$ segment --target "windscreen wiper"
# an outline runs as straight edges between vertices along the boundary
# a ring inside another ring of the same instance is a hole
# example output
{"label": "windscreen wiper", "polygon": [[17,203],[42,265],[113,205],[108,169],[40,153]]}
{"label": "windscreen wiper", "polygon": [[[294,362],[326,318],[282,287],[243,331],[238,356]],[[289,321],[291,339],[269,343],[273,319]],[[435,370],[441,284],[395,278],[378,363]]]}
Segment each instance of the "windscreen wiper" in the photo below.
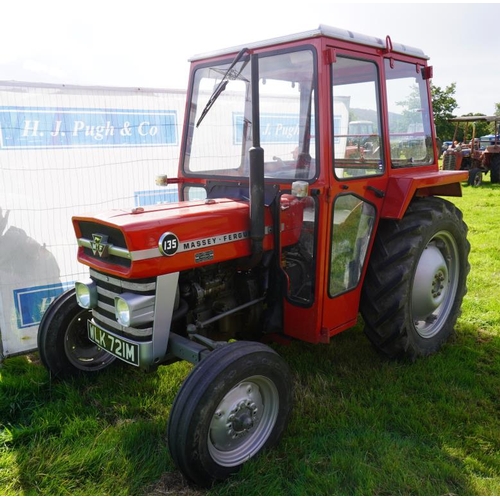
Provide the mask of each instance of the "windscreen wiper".
{"label": "windscreen wiper", "polygon": [[237,55],[227,70],[224,75],[220,82],[215,89],[202,112],[199,119],[196,124],[196,127],[198,127],[206,115],[221,93],[225,90],[228,83],[229,79],[227,78],[234,66],[240,61],[243,56],[248,50],[248,48],[243,48]]}

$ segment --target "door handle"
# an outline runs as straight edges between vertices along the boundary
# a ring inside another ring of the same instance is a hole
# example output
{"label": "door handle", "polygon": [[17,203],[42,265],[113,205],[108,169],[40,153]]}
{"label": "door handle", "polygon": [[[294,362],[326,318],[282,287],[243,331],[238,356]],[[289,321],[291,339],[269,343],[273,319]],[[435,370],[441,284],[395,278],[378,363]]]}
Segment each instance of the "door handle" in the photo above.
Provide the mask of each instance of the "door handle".
{"label": "door handle", "polygon": [[366,189],[369,190],[373,191],[376,197],[379,198],[384,198],[385,196],[385,192],[379,189],[374,187],[375,186],[368,185]]}

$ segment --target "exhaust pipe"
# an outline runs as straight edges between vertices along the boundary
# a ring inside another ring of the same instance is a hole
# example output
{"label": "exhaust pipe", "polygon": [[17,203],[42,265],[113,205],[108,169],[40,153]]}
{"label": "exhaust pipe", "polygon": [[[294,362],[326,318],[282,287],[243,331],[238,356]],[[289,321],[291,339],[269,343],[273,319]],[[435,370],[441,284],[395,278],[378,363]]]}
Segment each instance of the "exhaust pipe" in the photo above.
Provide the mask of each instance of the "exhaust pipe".
{"label": "exhaust pipe", "polygon": [[252,116],[252,128],[253,146],[249,149],[250,171],[249,177],[250,191],[250,224],[251,254],[249,266],[252,267],[259,263],[263,254],[263,242],[265,229],[264,212],[264,151],[260,144],[260,115],[259,92],[259,75],[258,58],[256,54],[251,54],[251,74]]}
{"label": "exhaust pipe", "polygon": [[252,254],[250,259],[252,268],[260,262],[263,253],[264,225],[264,152],[262,148],[253,146],[250,150],[250,174],[249,178],[250,186],[250,228],[251,250]]}

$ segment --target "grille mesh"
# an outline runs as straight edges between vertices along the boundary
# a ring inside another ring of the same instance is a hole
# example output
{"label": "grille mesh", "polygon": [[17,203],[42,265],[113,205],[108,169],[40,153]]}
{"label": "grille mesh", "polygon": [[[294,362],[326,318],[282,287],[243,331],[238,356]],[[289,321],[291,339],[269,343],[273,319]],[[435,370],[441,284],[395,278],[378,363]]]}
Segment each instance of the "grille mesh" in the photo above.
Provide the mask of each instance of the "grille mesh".
{"label": "grille mesh", "polygon": [[448,154],[443,156],[443,170],[455,170],[456,162],[456,158],[454,154]]}
{"label": "grille mesh", "polygon": [[93,310],[93,317],[95,322],[102,328],[110,332],[135,340],[151,340],[153,323],[147,324],[140,328],[124,327],[119,324],[115,319],[114,306],[114,298],[123,293],[128,292],[140,295],[155,295],[156,287],[156,282],[155,278],[147,280],[128,280],[116,278],[90,269],[90,276],[97,285],[98,293],[98,304]]}

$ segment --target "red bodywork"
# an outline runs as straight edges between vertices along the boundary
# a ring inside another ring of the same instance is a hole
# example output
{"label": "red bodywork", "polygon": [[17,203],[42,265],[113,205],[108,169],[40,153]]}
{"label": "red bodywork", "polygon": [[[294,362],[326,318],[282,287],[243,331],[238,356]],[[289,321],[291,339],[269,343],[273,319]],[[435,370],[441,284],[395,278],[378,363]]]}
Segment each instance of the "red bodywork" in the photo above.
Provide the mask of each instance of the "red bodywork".
{"label": "red bodywork", "polygon": [[[111,265],[91,252],[85,252],[85,248],[80,246],[78,252],[78,261],[99,271],[113,274],[128,279],[141,279],[184,270],[250,256],[251,252],[249,233],[249,203],[222,198],[206,202],[202,201],[180,202],[148,207],[140,210],[113,210],[94,216],[73,217],[73,224],[77,238],[82,238],[81,223],[91,223],[118,229],[123,235],[130,257],[130,266]],[[283,199],[282,204],[287,215],[283,220],[281,231],[281,245],[288,246],[297,243],[299,227],[297,221],[302,219],[303,205],[294,197],[290,196]],[[175,234],[180,242],[176,252],[170,256],[163,254],[159,247],[159,240],[165,232]],[[266,235],[263,243],[264,251],[273,250],[272,218],[268,207],[265,211],[265,221]],[[203,254],[206,249],[212,249],[214,254],[204,260]]]}
{"label": "red bodywork", "polygon": [[[196,255],[201,253],[206,248],[212,248],[214,252],[210,263],[220,262],[250,255],[248,208],[248,203],[226,199],[217,199],[208,204],[203,202],[181,202],[145,208],[140,212],[120,210],[112,210],[94,217],[74,217],[73,221],[77,237],[81,238],[80,222],[97,223],[116,228],[123,233],[127,248],[130,253],[131,267],[115,265],[111,267],[108,263],[86,253],[83,247],[79,247],[78,260],[82,263],[103,272],[109,272],[128,279],[140,279],[190,269],[197,266],[206,265],[206,260],[196,264]],[[159,238],[167,231],[176,235],[179,241],[179,249],[174,255],[166,256],[159,249]],[[273,247],[271,234],[264,239],[265,250],[269,250]],[[268,227],[272,226],[269,212],[266,218]]]}

